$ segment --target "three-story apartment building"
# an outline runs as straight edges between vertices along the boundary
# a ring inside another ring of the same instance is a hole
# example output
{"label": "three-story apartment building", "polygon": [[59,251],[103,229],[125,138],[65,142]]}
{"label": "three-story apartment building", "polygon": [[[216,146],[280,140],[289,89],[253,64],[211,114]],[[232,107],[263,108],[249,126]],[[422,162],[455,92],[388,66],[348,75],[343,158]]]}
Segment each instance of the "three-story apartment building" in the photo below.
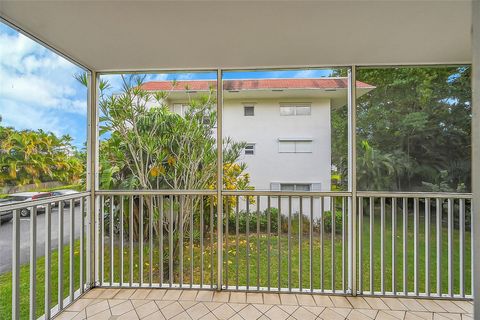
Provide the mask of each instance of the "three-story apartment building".
{"label": "three-story apartment building", "polygon": [[[247,143],[241,161],[247,163],[247,170],[251,178],[251,185],[257,190],[312,191],[331,191],[331,109],[346,107],[348,94],[348,78],[317,78],[313,79],[291,78],[288,79],[260,79],[224,80],[223,125],[223,136]],[[144,83],[143,88],[150,91],[170,91],[167,103],[173,111],[182,114],[187,107],[188,95],[209,91],[216,82],[204,80],[194,80],[192,81],[177,81],[174,86],[171,81],[155,81]],[[374,88],[366,83],[357,82],[357,95],[363,95]]]}

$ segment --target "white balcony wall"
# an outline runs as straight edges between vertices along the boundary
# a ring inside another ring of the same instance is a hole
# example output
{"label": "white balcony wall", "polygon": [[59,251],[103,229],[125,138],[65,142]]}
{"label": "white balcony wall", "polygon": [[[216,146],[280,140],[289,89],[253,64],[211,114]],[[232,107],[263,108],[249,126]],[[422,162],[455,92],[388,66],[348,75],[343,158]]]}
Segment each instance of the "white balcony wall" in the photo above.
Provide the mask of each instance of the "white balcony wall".
{"label": "white balcony wall", "polygon": [[[245,100],[237,99],[225,100],[223,115],[223,137],[230,137],[235,140],[255,144],[255,150],[254,155],[242,155],[241,161],[247,163],[247,171],[250,175],[252,185],[257,190],[270,190],[273,184],[294,183],[315,185],[315,191],[330,191],[331,151],[330,100],[325,98],[317,99],[284,99],[274,98],[273,99]],[[280,103],[287,102],[302,102],[311,104],[311,115],[280,116]],[[280,152],[279,141],[311,141],[311,152]],[[254,116],[244,116],[244,105],[255,105]]]}

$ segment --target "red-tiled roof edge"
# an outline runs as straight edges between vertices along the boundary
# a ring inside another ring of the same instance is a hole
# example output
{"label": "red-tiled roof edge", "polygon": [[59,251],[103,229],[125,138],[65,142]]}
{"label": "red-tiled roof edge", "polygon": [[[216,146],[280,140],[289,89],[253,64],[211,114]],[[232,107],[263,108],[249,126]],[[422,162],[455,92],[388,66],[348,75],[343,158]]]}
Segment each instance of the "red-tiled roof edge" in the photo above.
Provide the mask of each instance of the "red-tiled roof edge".
{"label": "red-tiled roof edge", "polygon": [[[285,79],[255,79],[233,80],[224,80],[223,88],[228,91],[243,90],[255,90],[278,89],[340,89],[347,88],[347,78],[289,78]],[[175,82],[175,86],[171,86],[175,81],[151,81],[143,84],[142,88],[149,91],[157,91],[172,90],[185,91],[183,90],[196,91],[208,90],[215,85],[216,81],[212,80],[180,80]],[[376,87],[360,81],[356,81],[357,88],[368,88],[372,89]]]}

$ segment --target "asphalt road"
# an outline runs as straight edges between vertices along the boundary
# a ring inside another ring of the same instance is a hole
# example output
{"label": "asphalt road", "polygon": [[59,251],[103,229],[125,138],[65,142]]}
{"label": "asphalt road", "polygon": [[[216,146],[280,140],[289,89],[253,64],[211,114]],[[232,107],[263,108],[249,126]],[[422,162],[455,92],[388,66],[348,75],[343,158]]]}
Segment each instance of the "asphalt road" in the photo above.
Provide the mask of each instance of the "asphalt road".
{"label": "asphalt road", "polygon": [[[13,222],[11,221],[0,225],[0,274],[12,270],[13,231]],[[20,264],[29,263],[30,245],[30,218],[20,218]],[[37,216],[37,236],[36,241],[37,253],[37,257],[44,256],[45,250],[45,214],[40,212]],[[53,208],[51,215],[51,248],[56,249],[58,245],[59,221],[59,214],[57,208]],[[66,207],[63,214],[64,224],[63,230],[64,234],[64,244],[69,244],[70,230],[70,209]],[[75,220],[75,239],[79,239],[80,235],[80,231],[81,217],[79,207],[76,205],[74,218]]]}

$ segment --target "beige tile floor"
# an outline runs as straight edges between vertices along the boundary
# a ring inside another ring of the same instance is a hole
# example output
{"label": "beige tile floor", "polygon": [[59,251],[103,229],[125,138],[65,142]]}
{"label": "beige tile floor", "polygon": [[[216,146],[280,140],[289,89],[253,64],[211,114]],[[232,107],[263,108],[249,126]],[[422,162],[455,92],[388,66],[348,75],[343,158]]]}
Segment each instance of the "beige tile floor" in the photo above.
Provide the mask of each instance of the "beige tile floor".
{"label": "beige tile floor", "polygon": [[322,295],[259,293],[201,291],[197,290],[132,289],[112,289],[98,288],[89,291],[81,298],[65,309],[56,319],[149,319],[186,319],[190,320],[203,319],[229,319],[248,320],[252,319],[273,320],[306,320],[323,319],[327,320],[346,319],[356,320],[373,319],[472,319],[473,306],[471,301],[428,300],[422,299],[329,296]]}

